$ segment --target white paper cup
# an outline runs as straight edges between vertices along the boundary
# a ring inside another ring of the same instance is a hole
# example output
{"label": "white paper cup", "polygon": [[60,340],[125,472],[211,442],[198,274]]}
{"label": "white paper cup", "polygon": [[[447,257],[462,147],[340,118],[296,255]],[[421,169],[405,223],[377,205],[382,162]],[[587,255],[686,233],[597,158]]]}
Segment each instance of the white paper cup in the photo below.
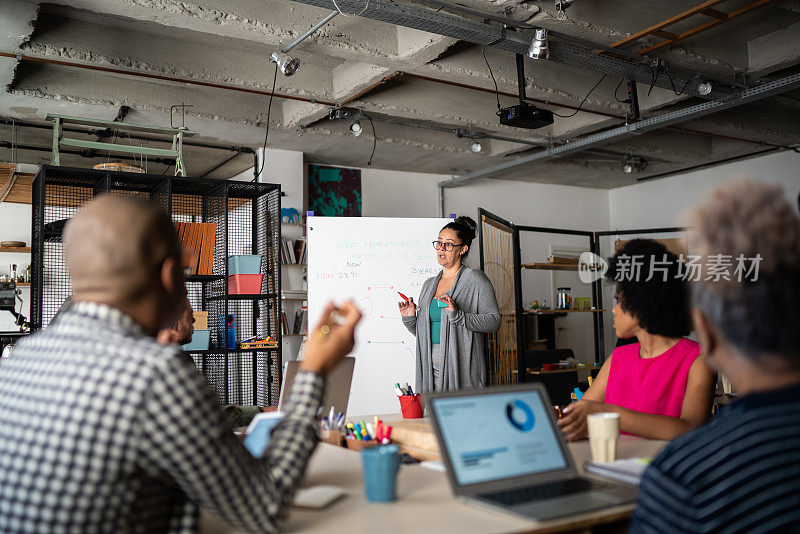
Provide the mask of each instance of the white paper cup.
{"label": "white paper cup", "polygon": [[616,453],[620,430],[620,416],[616,413],[605,413],[598,413],[587,415],[588,430],[591,452],[593,461],[599,463],[613,462],[616,458]]}

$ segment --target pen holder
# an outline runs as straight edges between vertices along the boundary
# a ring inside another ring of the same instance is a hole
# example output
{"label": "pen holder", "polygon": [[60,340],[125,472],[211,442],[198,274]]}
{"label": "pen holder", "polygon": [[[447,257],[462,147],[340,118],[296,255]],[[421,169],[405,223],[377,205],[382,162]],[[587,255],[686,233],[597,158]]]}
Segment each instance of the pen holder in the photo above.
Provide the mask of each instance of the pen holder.
{"label": "pen holder", "polygon": [[342,442],[343,436],[339,429],[331,429],[329,430],[321,430],[320,435],[320,441],[338,446],[342,446]]}
{"label": "pen holder", "polygon": [[355,451],[360,451],[364,449],[371,448],[378,446],[380,444],[375,440],[371,440],[367,441],[352,439],[345,439],[345,442],[348,449]]}
{"label": "pen holder", "polygon": [[423,410],[419,393],[414,395],[397,396],[400,402],[402,417],[406,419],[414,419],[423,417]]}

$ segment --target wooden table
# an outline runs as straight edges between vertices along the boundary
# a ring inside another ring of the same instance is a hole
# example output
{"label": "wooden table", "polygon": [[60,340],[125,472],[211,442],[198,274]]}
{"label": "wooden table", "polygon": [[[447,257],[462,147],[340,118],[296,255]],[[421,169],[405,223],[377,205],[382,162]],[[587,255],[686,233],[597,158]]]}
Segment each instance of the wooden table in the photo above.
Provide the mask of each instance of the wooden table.
{"label": "wooden table", "polygon": [[[510,514],[483,509],[454,498],[445,474],[419,465],[403,465],[398,475],[398,501],[387,504],[368,503],[365,498],[360,457],[357,453],[335,446],[321,443],[311,458],[304,486],[335,485],[346,489],[347,496],[323,510],[309,510],[293,509],[284,528],[285,532],[326,533],[341,531],[349,534],[430,533],[517,533],[590,532],[593,527],[602,525],[611,526],[621,521],[619,528],[624,531],[624,523],[633,511],[633,505],[617,506],[556,521],[538,522],[523,519]],[[631,436],[621,436],[618,452],[620,458],[655,455],[667,442],[647,440]],[[232,534],[237,532],[207,513],[201,515],[201,532],[207,534]],[[590,457],[589,444],[586,440],[568,445],[577,465],[582,466]]]}

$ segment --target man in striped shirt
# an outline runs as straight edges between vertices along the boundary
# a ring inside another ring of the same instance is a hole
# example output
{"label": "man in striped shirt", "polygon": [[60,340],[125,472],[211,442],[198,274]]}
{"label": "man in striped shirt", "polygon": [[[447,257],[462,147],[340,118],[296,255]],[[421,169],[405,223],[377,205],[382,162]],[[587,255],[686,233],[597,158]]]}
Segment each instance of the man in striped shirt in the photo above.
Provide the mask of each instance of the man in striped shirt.
{"label": "man in striped shirt", "polygon": [[[708,424],[672,441],[645,472],[631,531],[636,533],[703,532],[725,533],[800,532],[800,220],[780,187],[753,182],[743,182],[717,190],[693,211],[688,222],[691,250],[701,255],[705,271],[693,287],[694,319],[706,361],[731,381],[740,397]],[[722,263],[730,266],[728,279],[719,275]]]}

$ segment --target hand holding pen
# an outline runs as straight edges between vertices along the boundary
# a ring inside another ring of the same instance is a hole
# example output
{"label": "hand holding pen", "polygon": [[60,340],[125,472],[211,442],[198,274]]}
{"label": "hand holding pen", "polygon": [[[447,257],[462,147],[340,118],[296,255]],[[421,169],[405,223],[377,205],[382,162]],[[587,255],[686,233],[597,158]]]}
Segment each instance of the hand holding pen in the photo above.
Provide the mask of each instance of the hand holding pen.
{"label": "hand holding pen", "polygon": [[404,300],[398,304],[401,316],[404,317],[412,317],[416,315],[416,305],[413,300],[413,297],[406,297],[403,293],[397,292],[401,297]]}

